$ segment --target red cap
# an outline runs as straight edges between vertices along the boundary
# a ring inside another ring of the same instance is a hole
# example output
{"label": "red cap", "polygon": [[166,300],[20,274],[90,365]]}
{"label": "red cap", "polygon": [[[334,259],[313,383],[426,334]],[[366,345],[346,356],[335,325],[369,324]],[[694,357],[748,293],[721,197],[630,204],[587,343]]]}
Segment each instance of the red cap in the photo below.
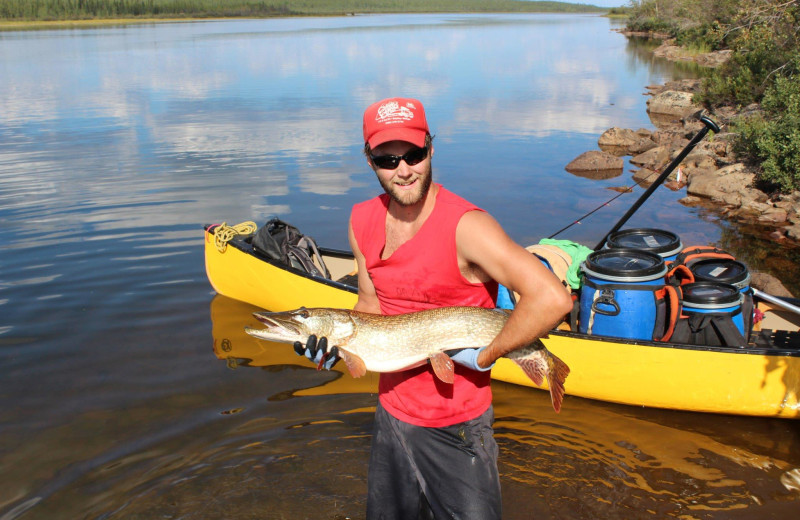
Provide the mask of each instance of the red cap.
{"label": "red cap", "polygon": [[364,140],[373,148],[390,141],[397,140],[409,142],[419,147],[424,146],[426,137],[429,132],[423,105],[419,100],[407,98],[389,98],[373,104],[365,110],[363,124]]}

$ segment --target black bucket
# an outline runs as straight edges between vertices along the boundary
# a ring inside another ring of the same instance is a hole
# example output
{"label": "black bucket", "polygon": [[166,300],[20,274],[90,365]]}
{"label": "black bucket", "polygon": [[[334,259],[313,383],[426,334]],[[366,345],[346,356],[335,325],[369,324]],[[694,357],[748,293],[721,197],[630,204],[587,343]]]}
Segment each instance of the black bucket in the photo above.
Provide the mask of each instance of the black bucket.
{"label": "black bucket", "polygon": [[618,231],[611,234],[607,240],[606,247],[616,249],[633,249],[651,252],[661,256],[666,261],[673,261],[682,248],[682,243],[679,237],[674,233],[664,230],[648,228],[638,228]]}
{"label": "black bucket", "polygon": [[726,283],[734,286],[741,292],[745,292],[749,290],[750,286],[750,275],[747,266],[743,263],[735,260],[723,259],[703,259],[695,262],[691,264],[690,269],[694,276],[696,281],[704,281]]}
{"label": "black bucket", "polygon": [[745,347],[749,335],[742,306],[745,300],[745,295],[741,293],[737,287],[726,283],[700,281],[681,286],[683,296],[681,317],[676,324],[672,341],[699,345],[715,346],[720,345]]}

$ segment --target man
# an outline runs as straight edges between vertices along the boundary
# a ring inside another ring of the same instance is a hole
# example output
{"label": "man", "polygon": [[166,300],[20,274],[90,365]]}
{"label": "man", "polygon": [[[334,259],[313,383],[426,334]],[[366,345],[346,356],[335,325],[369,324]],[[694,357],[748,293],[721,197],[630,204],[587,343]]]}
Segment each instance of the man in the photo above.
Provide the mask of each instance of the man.
{"label": "man", "polygon": [[[386,193],[352,208],[348,237],[358,265],[359,292],[355,310],[372,313],[396,314],[452,305],[494,307],[499,282],[520,295],[515,308],[501,333],[486,348],[461,350],[452,356],[457,365],[452,386],[438,381],[429,365],[394,373],[381,373],[368,480],[367,519],[454,518],[484,520],[501,518],[500,486],[497,465],[498,450],[492,433],[493,411],[491,404],[490,369],[499,357],[534,341],[556,325],[573,306],[560,281],[535,257],[510,239],[495,220],[484,211],[432,181],[433,144],[422,103],[415,99],[390,98],[371,105],[364,113],[363,128],[367,161]],[[297,351],[318,359],[325,356],[326,338],[311,338],[305,349],[298,344]],[[328,369],[337,358],[332,348],[325,365]]]}

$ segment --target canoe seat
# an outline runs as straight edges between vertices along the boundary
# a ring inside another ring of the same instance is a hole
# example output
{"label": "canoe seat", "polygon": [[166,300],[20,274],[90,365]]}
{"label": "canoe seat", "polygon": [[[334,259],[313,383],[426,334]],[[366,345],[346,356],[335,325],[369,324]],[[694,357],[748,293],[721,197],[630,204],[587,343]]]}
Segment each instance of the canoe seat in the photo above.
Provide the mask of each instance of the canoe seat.
{"label": "canoe seat", "polygon": [[772,348],[788,350],[800,350],[800,332],[768,329],[763,329],[754,335],[756,339],[752,340],[756,347],[765,348]]}

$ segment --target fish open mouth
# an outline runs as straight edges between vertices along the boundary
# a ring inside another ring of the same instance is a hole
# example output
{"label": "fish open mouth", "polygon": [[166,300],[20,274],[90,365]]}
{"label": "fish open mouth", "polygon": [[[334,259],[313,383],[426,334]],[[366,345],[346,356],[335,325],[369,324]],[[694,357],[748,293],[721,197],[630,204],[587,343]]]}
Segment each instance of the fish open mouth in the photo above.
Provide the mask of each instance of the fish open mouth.
{"label": "fish open mouth", "polygon": [[292,315],[287,316],[285,312],[279,313],[257,312],[253,314],[256,319],[267,326],[270,333],[283,336],[292,337],[301,335],[301,331],[297,324],[292,321]]}

